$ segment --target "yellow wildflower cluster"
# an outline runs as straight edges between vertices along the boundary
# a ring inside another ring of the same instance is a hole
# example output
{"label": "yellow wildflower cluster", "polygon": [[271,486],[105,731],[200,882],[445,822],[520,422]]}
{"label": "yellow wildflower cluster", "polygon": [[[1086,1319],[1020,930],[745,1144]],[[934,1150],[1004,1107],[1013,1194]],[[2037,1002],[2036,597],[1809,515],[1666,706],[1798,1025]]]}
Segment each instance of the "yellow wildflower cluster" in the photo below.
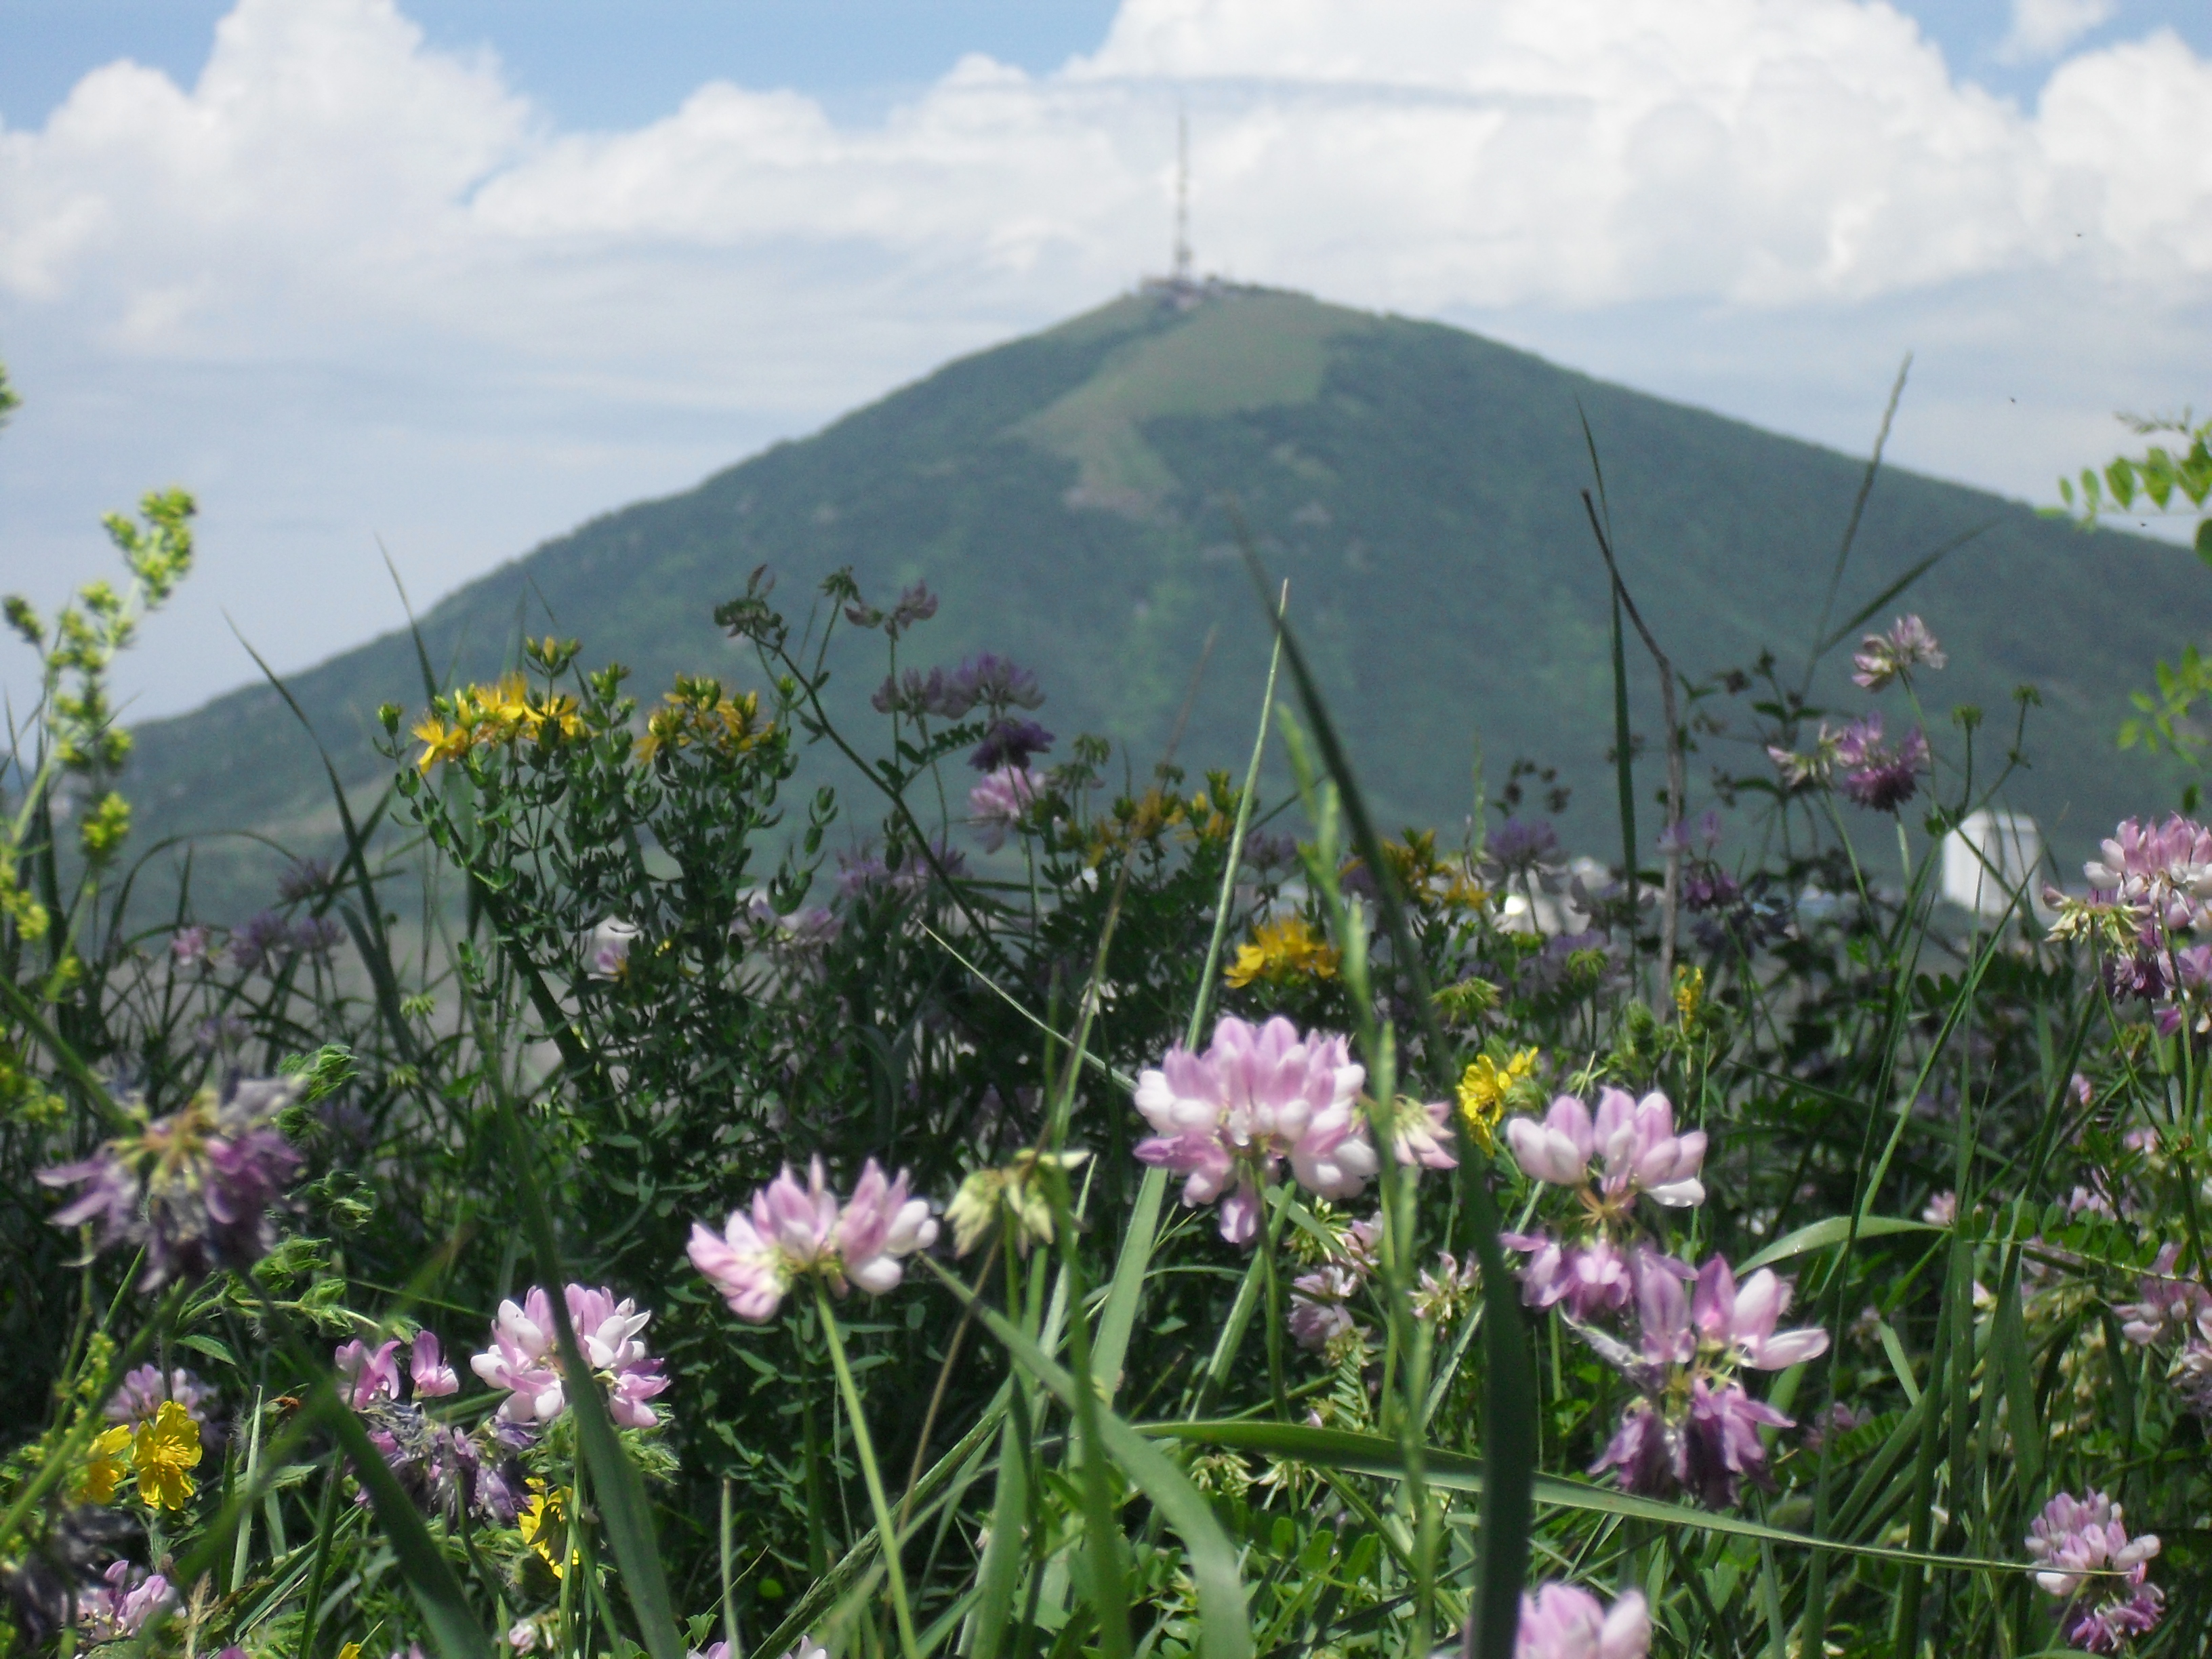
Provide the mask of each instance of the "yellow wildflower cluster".
{"label": "yellow wildflower cluster", "polygon": [[181,1509],[196,1490],[190,1472],[200,1463],[203,1454],[199,1425],[180,1402],[164,1400],[152,1421],[117,1425],[104,1431],[91,1443],[85,1466],[78,1475],[75,1495],[79,1502],[104,1504],[112,1500],[127,1473],[136,1475],[139,1499],[149,1507],[173,1510]]}
{"label": "yellow wildflower cluster", "polygon": [[425,745],[416,763],[426,775],[434,765],[459,759],[473,747],[497,746],[521,738],[536,740],[550,728],[562,738],[580,736],[586,729],[574,697],[550,691],[534,697],[522,674],[510,673],[492,683],[471,685],[434,701],[432,711],[412,728],[412,734]]}
{"label": "yellow wildflower cluster", "polygon": [[1273,982],[1304,978],[1327,979],[1336,975],[1338,951],[1315,934],[1302,915],[1291,914],[1255,927],[1253,941],[1239,946],[1236,960],[1224,973],[1227,985],[1241,989],[1262,978]]}
{"label": "yellow wildflower cluster", "polygon": [[1687,1027],[1695,1018],[1704,1000],[1705,976],[1701,967],[1680,967],[1676,971],[1674,997],[1681,1023]]}
{"label": "yellow wildflower cluster", "polygon": [[1540,1059],[1540,1050],[1531,1047],[1511,1055],[1502,1067],[1487,1054],[1480,1055],[1465,1069],[1456,1091],[1460,1112],[1471,1133],[1486,1153],[1494,1151],[1496,1131],[1515,1089],[1532,1079]]}
{"label": "yellow wildflower cluster", "polygon": [[[1489,901],[1489,891],[1471,879],[1464,861],[1437,855],[1434,832],[1407,830],[1403,841],[1382,843],[1382,854],[1406,900],[1413,905],[1446,909],[1479,909]],[[1364,868],[1364,860],[1355,858],[1347,861],[1340,871],[1340,881]]]}
{"label": "yellow wildflower cluster", "polygon": [[757,694],[748,691],[735,698],[726,696],[718,680],[678,675],[675,690],[664,696],[665,706],[648,716],[647,732],[636,741],[635,757],[640,763],[650,763],[661,750],[700,746],[733,757],[755,747],[773,733],[774,723],[761,720]]}

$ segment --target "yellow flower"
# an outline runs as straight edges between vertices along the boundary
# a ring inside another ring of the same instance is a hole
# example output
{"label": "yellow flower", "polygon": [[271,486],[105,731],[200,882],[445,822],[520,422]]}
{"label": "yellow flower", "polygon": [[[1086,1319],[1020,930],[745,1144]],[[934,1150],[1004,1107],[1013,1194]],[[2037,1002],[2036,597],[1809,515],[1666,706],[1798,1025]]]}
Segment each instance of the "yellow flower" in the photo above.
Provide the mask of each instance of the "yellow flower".
{"label": "yellow flower", "polygon": [[416,763],[419,771],[427,775],[434,764],[459,758],[467,750],[471,741],[469,731],[460,725],[449,725],[435,714],[427,715],[412,728],[412,735],[426,745]]}
{"label": "yellow flower", "polygon": [[720,683],[711,678],[678,676],[675,690],[664,696],[665,707],[648,716],[647,732],[635,742],[635,758],[641,763],[649,763],[664,749],[677,750],[701,743],[732,757],[754,747],[774,732],[774,723],[760,720],[757,693],[746,692],[733,699],[725,695]]}
{"label": "yellow flower", "polygon": [[519,1516],[519,1527],[525,1542],[546,1563],[556,1577],[564,1577],[568,1562],[575,1558],[568,1547],[568,1532],[565,1493],[533,1479],[529,1485],[532,1496]]}
{"label": "yellow flower", "polygon": [[132,1438],[131,1463],[137,1474],[140,1499],[150,1507],[180,1510],[193,1494],[194,1486],[189,1473],[202,1459],[200,1427],[179,1402],[169,1399],[162,1402],[153,1422],[138,1426]]}
{"label": "yellow flower", "polygon": [[1496,1127],[1503,1117],[1510,1091],[1533,1075],[1540,1056],[1537,1048],[1530,1048],[1512,1055],[1502,1068],[1486,1054],[1480,1056],[1464,1070],[1457,1091],[1459,1109],[1470,1131],[1486,1153],[1494,1150]]}
{"label": "yellow flower", "polygon": [[105,1431],[93,1441],[88,1451],[86,1466],[79,1474],[75,1490],[76,1502],[104,1504],[112,1499],[125,1473],[133,1431],[128,1425],[119,1425]]}
{"label": "yellow flower", "polygon": [[1686,1026],[1696,1015],[1702,1003],[1705,977],[1701,968],[1686,967],[1677,969],[1674,996],[1682,1024]]}
{"label": "yellow flower", "polygon": [[1263,977],[1273,981],[1303,975],[1325,980],[1336,975],[1338,951],[1314,933],[1303,916],[1293,914],[1256,927],[1252,942],[1239,946],[1236,960],[1225,973],[1227,985],[1240,989]]}
{"label": "yellow flower", "polygon": [[358,1642],[349,1642],[342,1645],[337,1659],[358,1659],[362,1650],[362,1644]]}

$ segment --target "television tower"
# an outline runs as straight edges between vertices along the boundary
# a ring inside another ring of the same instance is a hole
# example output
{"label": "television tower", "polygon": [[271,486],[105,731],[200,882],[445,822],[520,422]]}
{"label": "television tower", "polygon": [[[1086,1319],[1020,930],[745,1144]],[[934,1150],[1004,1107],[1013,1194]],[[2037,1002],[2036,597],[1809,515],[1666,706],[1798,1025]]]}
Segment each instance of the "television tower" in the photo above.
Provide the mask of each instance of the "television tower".
{"label": "television tower", "polygon": [[1189,285],[1193,280],[1193,259],[1188,234],[1188,156],[1187,111],[1178,109],[1178,161],[1174,247],[1172,256],[1172,280],[1178,287]]}

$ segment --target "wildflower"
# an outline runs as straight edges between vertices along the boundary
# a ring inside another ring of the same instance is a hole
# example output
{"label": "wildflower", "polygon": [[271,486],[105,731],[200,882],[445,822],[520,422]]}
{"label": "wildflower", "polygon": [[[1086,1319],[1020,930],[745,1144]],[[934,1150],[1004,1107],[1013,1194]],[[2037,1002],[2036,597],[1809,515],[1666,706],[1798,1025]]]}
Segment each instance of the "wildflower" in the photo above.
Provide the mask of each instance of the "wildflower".
{"label": "wildflower", "polygon": [[1286,1324],[1299,1346],[1310,1352],[1320,1352],[1334,1339],[1351,1331],[1355,1324],[1347,1303],[1364,1285],[1364,1277],[1346,1265],[1332,1262],[1293,1279]]}
{"label": "wildflower", "polygon": [[378,1398],[397,1399],[400,1392],[398,1371],[394,1358],[399,1344],[394,1339],[371,1351],[357,1339],[339,1347],[333,1355],[332,1368],[345,1382],[347,1401],[357,1412]]}
{"label": "wildflower", "polygon": [[209,1422],[209,1407],[217,1394],[185,1367],[173,1368],[165,1385],[161,1371],[150,1363],[128,1371],[104,1407],[104,1415],[112,1422],[132,1425],[153,1420],[164,1400],[175,1400],[204,1431]]}
{"label": "wildflower", "polygon": [[1285,1158],[1300,1183],[1322,1196],[1339,1200],[1356,1194],[1379,1167],[1372,1147],[1361,1133],[1353,1109],[1364,1074],[1340,1036],[1302,1036],[1291,1022],[1278,1016],[1257,1029],[1232,1016],[1217,1024],[1212,1045],[1202,1057],[1177,1047],[1139,1079],[1135,1104],[1158,1133],[1134,1149],[1140,1161],[1187,1176],[1182,1200],[1192,1206],[1223,1198],[1219,1228],[1224,1240],[1242,1245],[1256,1237],[1261,1188]]}
{"label": "wildflower", "polygon": [[425,745],[415,762],[418,771],[426,776],[435,765],[459,759],[468,752],[472,738],[467,726],[448,721],[434,712],[427,714],[411,728],[411,735]]}
{"label": "wildflower", "polygon": [[1560,850],[1556,830],[1548,822],[1525,823],[1510,817],[1487,836],[1484,849],[1484,867],[1494,878],[1534,876],[1542,867],[1558,863]]}
{"label": "wildflower", "polygon": [[1055,736],[1034,720],[1000,717],[988,728],[981,742],[969,756],[969,763],[976,770],[989,773],[1006,769],[1026,769],[1031,757],[1050,750]]}
{"label": "wildflower", "polygon": [[1278,982],[1303,978],[1329,979],[1336,975],[1340,953],[1312,930],[1304,915],[1294,913],[1255,926],[1252,941],[1238,946],[1237,958],[1224,974],[1225,981],[1231,988],[1244,988],[1259,978]]}
{"label": "wildflower", "polygon": [[1709,808],[1698,819],[1694,830],[1687,820],[1679,820],[1662,830],[1657,839],[1657,850],[1663,854],[1678,853],[1689,854],[1694,849],[1709,854],[1717,848],[1722,839],[1721,823],[1717,809]]}
{"label": "wildflower", "polygon": [[293,951],[313,957],[327,957],[346,938],[344,927],[335,919],[325,917],[304,917],[291,926],[287,942]]}
{"label": "wildflower", "polygon": [[443,1360],[440,1341],[434,1333],[425,1330],[418,1333],[411,1346],[410,1372],[414,1394],[416,1399],[448,1396],[458,1393],[459,1385],[453,1368]]}
{"label": "wildflower", "polygon": [[196,924],[181,929],[173,936],[170,945],[173,960],[180,967],[202,966],[208,961],[210,929],[204,925]]}
{"label": "wildflower", "polygon": [[1541,1310],[1559,1304],[1577,1321],[1588,1321],[1601,1313],[1620,1311],[1627,1306],[1633,1291],[1629,1262],[1618,1247],[1601,1233],[1582,1241],[1562,1243],[1540,1232],[1530,1235],[1500,1233],[1500,1243],[1528,1256],[1518,1273],[1524,1305]]}
{"label": "wildflower", "polygon": [[279,958],[294,948],[294,935],[289,921],[274,911],[265,910],[254,915],[232,932],[228,943],[228,953],[234,966],[250,973]]}
{"label": "wildflower", "polygon": [[140,1499],[149,1507],[180,1510],[192,1495],[195,1488],[189,1472],[203,1461],[199,1426],[177,1401],[163,1401],[153,1422],[139,1425],[132,1433],[131,1465],[137,1478]]}
{"label": "wildflower", "polygon": [[2156,1625],[2162,1611],[2162,1595],[2146,1582],[2148,1561],[2160,1553],[2160,1539],[2154,1534],[2130,1538],[2124,1528],[2122,1508],[2101,1492],[2093,1492],[2085,1499],[2062,1493],[2053,1498],[2032,1525],[2024,1547],[2044,1568],[2033,1574],[2039,1588],[2065,1602],[2059,1617],[2068,1641],[2093,1653],[2114,1653],[2126,1637],[2145,1633]]}
{"label": "wildflower", "polygon": [[125,1561],[116,1561],[103,1574],[103,1587],[87,1592],[77,1603],[79,1630],[85,1643],[93,1644],[123,1640],[137,1635],[154,1615],[175,1600],[174,1593],[163,1574],[149,1573]]}
{"label": "wildflower", "polygon": [[1542,1122],[1523,1115],[1509,1120],[1504,1129],[1517,1164],[1530,1178],[1566,1187],[1584,1187],[1590,1181],[1593,1160],[1597,1160],[1600,1202],[1615,1210],[1624,1208],[1639,1191],[1663,1206],[1680,1207],[1702,1203],[1705,1191],[1697,1177],[1708,1139],[1701,1130],[1674,1135],[1670,1101],[1656,1090],[1638,1101],[1619,1088],[1604,1088],[1595,1120],[1583,1100],[1569,1094],[1556,1097]]}
{"label": "wildflower", "polygon": [[948,683],[948,696],[953,702],[965,701],[962,713],[981,703],[998,714],[1013,706],[1034,711],[1046,700],[1034,673],[995,653],[985,653],[966,660]]}
{"label": "wildflower", "polygon": [[2093,890],[2108,893],[2117,903],[2143,908],[2170,932],[2201,926],[2207,918],[2206,901],[2212,900],[2212,830],[2176,814],[2153,829],[2134,819],[2123,821],[2100,847],[2100,857],[2084,865],[2084,873]]}
{"label": "wildflower", "polygon": [[992,772],[969,791],[969,811],[987,852],[998,852],[1036,797],[1037,780],[1027,768],[1010,765]]}
{"label": "wildflower", "polygon": [[1955,1224],[1959,1197],[1954,1191],[1946,1190],[1932,1196],[1923,1209],[1921,1219],[1931,1226],[1948,1228]]}
{"label": "wildflower", "polygon": [[1705,974],[1701,968],[1684,967],[1677,969],[1674,995],[1680,1022],[1686,1027],[1692,1020],[1702,1005],[1705,989]]}
{"label": "wildflower", "polygon": [[775,726],[761,718],[757,693],[746,692],[732,698],[715,679],[678,675],[675,690],[664,695],[664,705],[648,715],[646,732],[636,740],[633,757],[641,764],[651,763],[660,755],[702,747],[730,758],[754,749],[774,733]]}
{"label": "wildflower", "polygon": [[2149,1269],[2138,1281],[2138,1298],[2135,1303],[2118,1304],[2113,1311],[2122,1318],[2122,1333],[2132,1343],[2147,1346],[2162,1339],[2170,1328],[2183,1332],[2212,1305],[2212,1293],[2198,1284],[2177,1276],[2179,1247],[2170,1242],[2162,1246]]}
{"label": "wildflower", "polygon": [[1887,633],[1866,635],[1854,657],[1853,681],[1866,690],[1883,690],[1893,678],[1909,683],[1911,669],[1921,665],[1938,671],[1946,665],[1948,658],[1919,616],[1913,614],[1899,617]]}
{"label": "wildflower", "polygon": [[1847,798],[1871,810],[1894,811],[1913,797],[1919,774],[1928,769],[1929,751],[1923,732],[1916,727],[1891,748],[1882,743],[1882,716],[1875,711],[1849,725],[1835,741],[1835,764],[1842,771],[1838,786]]}
{"label": "wildflower", "polygon": [[291,902],[311,898],[329,888],[332,879],[332,868],[326,860],[311,858],[295,860],[278,879],[278,894],[283,902]]}
{"label": "wildflower", "polygon": [[1697,1277],[1694,1299],[1683,1292],[1686,1266],[1647,1248],[1638,1249],[1632,1267],[1639,1339],[1633,1349],[1595,1328],[1582,1328],[1583,1339],[1640,1390],[1591,1472],[1615,1469],[1625,1489],[1651,1497],[1686,1491],[1711,1508],[1734,1504],[1743,1480],[1770,1486],[1760,1429],[1792,1426],[1791,1419],[1749,1396],[1734,1375],[1738,1367],[1778,1370],[1826,1351],[1826,1334],[1814,1329],[1776,1333],[1773,1322],[1787,1304],[1786,1290],[1764,1269],[1738,1288],[1726,1262],[1717,1255]]}
{"label": "wildflower", "polygon": [[1463,1311],[1477,1289],[1476,1266],[1471,1255],[1464,1263],[1447,1251],[1439,1253],[1435,1269],[1422,1269],[1410,1301],[1416,1318],[1441,1324],[1454,1321]]}
{"label": "wildflower", "polygon": [[750,1212],[732,1211],[721,1234],[695,1222],[688,1252],[691,1262],[722,1295],[733,1312],[756,1323],[769,1320],[797,1278],[817,1274],[841,1297],[855,1283],[872,1295],[886,1293],[903,1279],[902,1257],[930,1247],[939,1231],[927,1200],[908,1198],[908,1173],[888,1183],[874,1158],[867,1160],[850,1203],[839,1205],[818,1156],[811,1161],[809,1185],[801,1188],[788,1165],[752,1199]]}
{"label": "wildflower", "polygon": [[1813,750],[1802,753],[1778,745],[1768,744],[1766,752],[1780,774],[1785,788],[1793,789],[1826,786],[1837,761],[1837,737],[1823,721],[1817,732]]}
{"label": "wildflower", "polygon": [[1486,1154],[1494,1151],[1496,1131],[1513,1090],[1533,1077],[1540,1055],[1539,1049],[1529,1048],[1510,1055],[1503,1068],[1487,1054],[1480,1055],[1464,1070],[1456,1091],[1460,1112],[1471,1133]]}
{"label": "wildflower", "polygon": [[[532,1286],[520,1306],[510,1299],[501,1303],[492,1330],[492,1346],[471,1358],[471,1369],[492,1388],[508,1392],[499,1410],[501,1419],[513,1423],[551,1422],[565,1410],[567,1384],[549,1299],[543,1287]],[[649,1427],[659,1419],[647,1402],[670,1384],[637,1337],[653,1316],[637,1312],[631,1300],[615,1301],[611,1291],[570,1283],[563,1293],[576,1343],[593,1376],[608,1389],[610,1415],[623,1426]]]}
{"label": "wildflower", "polygon": [[1579,1588],[1555,1582],[1543,1585],[1534,1593],[1522,1595],[1514,1659],[1646,1659],[1650,1642],[1650,1625],[1646,1601],[1639,1590],[1629,1589],[1606,1610],[1594,1595]]}
{"label": "wildflower", "polygon": [[602,920],[594,928],[585,948],[586,971],[590,977],[612,981],[625,974],[630,949],[643,930],[623,918],[609,917]]}
{"label": "wildflower", "polygon": [[564,1577],[568,1565],[579,1559],[570,1544],[566,1495],[562,1490],[534,1478],[530,1483],[531,1496],[518,1516],[518,1527],[525,1543],[549,1566],[556,1579]]}
{"label": "wildflower", "polygon": [[944,1218],[953,1229],[956,1257],[968,1255],[1004,1213],[1008,1218],[1018,1250],[1025,1256],[1033,1243],[1051,1243],[1055,1237],[1053,1211],[1040,1171],[1047,1167],[1066,1172],[1080,1166],[1089,1152],[1042,1153],[1024,1150],[1006,1168],[976,1170],[966,1178],[945,1211]]}
{"label": "wildflower", "polygon": [[[1394,1103],[1389,1115],[1393,1151],[1400,1164],[1442,1170],[1457,1167],[1458,1159],[1443,1144],[1449,1133],[1450,1106],[1445,1102],[1423,1103],[1401,1095]],[[1378,1104],[1369,1102],[1370,1119],[1381,1111]]]}
{"label": "wildflower", "polygon": [[151,1289],[175,1278],[198,1279],[218,1268],[248,1268],[275,1246],[276,1232],[267,1212],[279,1203],[301,1159],[270,1121],[300,1091],[296,1079],[232,1079],[221,1092],[204,1088],[185,1109],[149,1122],[138,1107],[139,1130],[108,1141],[89,1159],[41,1170],[38,1178],[46,1186],[80,1186],[78,1196],[53,1217],[63,1228],[98,1221],[101,1248],[120,1243],[146,1249],[144,1285]]}
{"label": "wildflower", "polygon": [[134,1430],[127,1424],[112,1426],[96,1436],[88,1449],[86,1464],[78,1474],[73,1493],[76,1502],[101,1504],[110,1502],[128,1470],[130,1451]]}

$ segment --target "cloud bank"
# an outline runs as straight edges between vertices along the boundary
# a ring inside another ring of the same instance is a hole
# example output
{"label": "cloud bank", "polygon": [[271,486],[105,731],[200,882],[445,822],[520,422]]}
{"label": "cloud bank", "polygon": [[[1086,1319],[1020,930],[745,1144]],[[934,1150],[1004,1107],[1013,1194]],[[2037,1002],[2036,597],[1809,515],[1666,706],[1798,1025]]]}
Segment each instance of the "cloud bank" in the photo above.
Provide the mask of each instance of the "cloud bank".
{"label": "cloud bank", "polygon": [[[223,606],[281,667],[299,665],[399,620],[373,540],[380,532],[420,602],[593,510],[670,488],[973,348],[1098,301],[1165,261],[1176,109],[1191,115],[1194,219],[1202,265],[1354,303],[1470,323],[1583,367],[1830,441],[1861,442],[1900,349],[1923,354],[1899,444],[1907,459],[2022,494],[2117,441],[2111,409],[2180,403],[2212,364],[2212,67],[2168,32],[2063,58],[2029,109],[1957,79],[1911,20],[1886,4],[1829,0],[1127,0],[1097,49],[1041,76],[973,56],[878,124],[842,125],[800,94],[709,80],[666,117],[631,131],[562,131],[508,86],[495,59],[434,52],[392,0],[240,0],[194,87],[125,62],[88,75],[41,129],[0,131],[0,343],[33,402],[0,446],[0,577],[51,599],[98,564],[93,514],[175,477],[206,497],[209,566],[177,623],[149,631],[147,709],[179,706],[251,672],[214,613]],[[2048,57],[2099,20],[2098,0],[2018,0],[2014,40]]]}

